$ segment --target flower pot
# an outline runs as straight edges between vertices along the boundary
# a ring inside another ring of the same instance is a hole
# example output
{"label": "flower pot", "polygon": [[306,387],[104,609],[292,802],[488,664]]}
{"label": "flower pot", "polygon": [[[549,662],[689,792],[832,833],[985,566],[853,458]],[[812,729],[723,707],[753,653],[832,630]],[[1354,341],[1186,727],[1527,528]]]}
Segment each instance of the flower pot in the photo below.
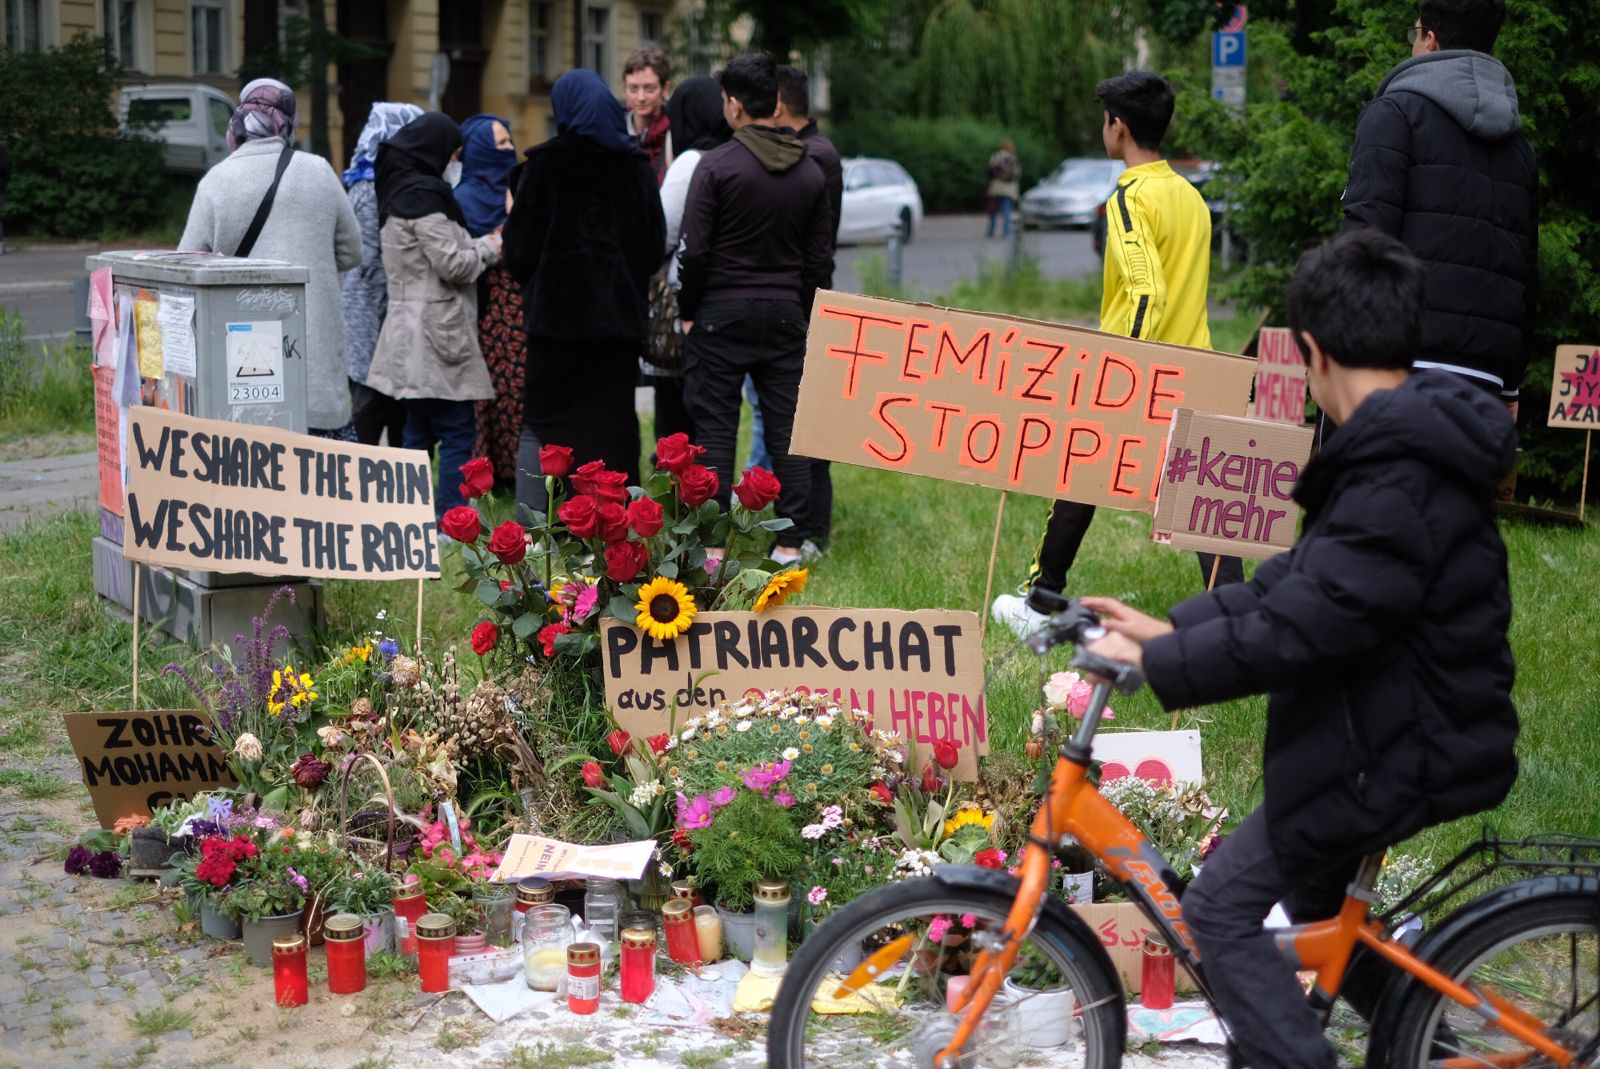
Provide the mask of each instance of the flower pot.
{"label": "flower pot", "polygon": [[176,847],[164,830],[146,825],[131,831],[129,869],[131,875],[159,875],[161,871],[170,868],[170,860]]}
{"label": "flower pot", "polygon": [[1018,1030],[1024,1045],[1037,1048],[1052,1048],[1064,1046],[1072,1040],[1075,1032],[1075,993],[1070,989],[1036,990],[1019,985],[1007,976],[1002,989],[1016,1000],[1014,1006]]}
{"label": "flower pot", "polygon": [[240,921],[218,909],[209,896],[203,898],[200,913],[201,930],[206,935],[213,938],[228,940],[238,940],[241,936],[241,928]]}
{"label": "flower pot", "polygon": [[744,913],[734,913],[717,904],[716,909],[722,920],[723,936],[731,957],[747,962],[751,961],[754,945],[755,916],[753,911]]}
{"label": "flower pot", "polygon": [[481,931],[455,935],[454,956],[483,953],[487,948],[487,935]]}
{"label": "flower pot", "polygon": [[265,967],[272,965],[272,944],[275,939],[300,931],[304,910],[298,910],[292,913],[252,920],[246,919],[241,926],[247,962]]}
{"label": "flower pot", "polygon": [[365,951],[368,957],[379,951],[392,951],[395,946],[395,915],[392,909],[363,916]]}

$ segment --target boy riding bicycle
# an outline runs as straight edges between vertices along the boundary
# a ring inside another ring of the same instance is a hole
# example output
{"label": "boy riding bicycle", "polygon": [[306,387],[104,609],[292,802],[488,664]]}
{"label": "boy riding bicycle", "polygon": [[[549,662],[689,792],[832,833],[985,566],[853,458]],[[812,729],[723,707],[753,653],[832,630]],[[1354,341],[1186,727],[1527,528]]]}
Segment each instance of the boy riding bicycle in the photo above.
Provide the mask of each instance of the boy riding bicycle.
{"label": "boy riding bicycle", "polygon": [[[1515,781],[1517,718],[1510,697],[1514,669],[1506,634],[1511,613],[1505,551],[1494,522],[1494,490],[1514,458],[1515,426],[1499,400],[1445,371],[1411,371],[1423,304],[1424,269],[1398,241],[1374,231],[1357,231],[1304,254],[1290,283],[1288,319],[1307,355],[1309,392],[1339,430],[1306,467],[1293,493],[1306,512],[1303,532],[1293,549],[1263,564],[1253,579],[1180,602],[1164,623],[1108,598],[1085,598],[1112,633],[1089,647],[1094,653],[1140,666],[1164,707],[1181,708],[1268,692],[1264,805],[1223,841],[1182,899],[1182,913],[1195,939],[1217,1007],[1246,1063],[1254,1068],[1334,1069],[1335,1053],[1262,921],[1275,903],[1285,901],[1296,923],[1332,916],[1360,859],[1432,825],[1496,805]],[[1368,1014],[1385,976],[1372,962],[1357,967],[1341,994]]]}

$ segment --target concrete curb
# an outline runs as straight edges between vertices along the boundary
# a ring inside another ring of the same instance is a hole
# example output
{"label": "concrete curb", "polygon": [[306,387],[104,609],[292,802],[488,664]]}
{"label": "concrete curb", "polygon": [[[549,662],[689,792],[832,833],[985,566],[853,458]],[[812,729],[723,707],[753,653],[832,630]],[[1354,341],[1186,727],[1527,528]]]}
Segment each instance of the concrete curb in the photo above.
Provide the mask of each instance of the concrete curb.
{"label": "concrete curb", "polygon": [[15,298],[52,295],[61,292],[70,292],[73,284],[71,278],[61,280],[47,280],[7,283],[0,283],[0,298]]}

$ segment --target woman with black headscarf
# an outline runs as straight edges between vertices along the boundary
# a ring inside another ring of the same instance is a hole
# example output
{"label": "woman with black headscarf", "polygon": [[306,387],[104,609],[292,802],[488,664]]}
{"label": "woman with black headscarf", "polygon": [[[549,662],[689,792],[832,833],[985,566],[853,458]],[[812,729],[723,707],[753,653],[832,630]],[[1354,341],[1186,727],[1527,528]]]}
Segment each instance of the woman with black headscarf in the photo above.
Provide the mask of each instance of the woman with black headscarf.
{"label": "woman with black headscarf", "polygon": [[438,449],[439,488],[435,498],[437,516],[463,502],[458,471],[471,458],[477,432],[475,403],[495,396],[477,339],[477,278],[500,259],[500,243],[494,233],[475,238],[468,233],[462,211],[442,173],[459,152],[463,141],[456,123],[441,113],[424,113],[379,147],[375,170],[383,259],[390,301],[367,380],[372,388],[406,403],[405,448]]}
{"label": "woman with black headscarf", "polygon": [[572,70],[559,77],[551,93],[558,134],[528,151],[504,232],[507,267],[523,285],[529,348],[522,443],[518,461],[518,500],[542,511],[547,504],[537,450],[544,444],[572,447],[575,465],[597,460],[639,482],[639,431],[634,399],[638,357],[647,326],[646,293],[651,274],[660,266],[666,235],[655,173],[627,134],[625,110],[594,71]]}

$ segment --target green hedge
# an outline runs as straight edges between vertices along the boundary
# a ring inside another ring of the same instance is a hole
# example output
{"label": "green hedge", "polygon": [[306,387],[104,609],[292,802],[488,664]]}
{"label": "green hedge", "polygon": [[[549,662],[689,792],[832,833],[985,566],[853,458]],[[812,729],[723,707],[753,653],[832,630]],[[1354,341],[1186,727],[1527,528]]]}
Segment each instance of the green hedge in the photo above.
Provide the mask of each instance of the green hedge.
{"label": "green hedge", "polygon": [[980,211],[987,182],[986,167],[1000,140],[1008,137],[1016,144],[1022,168],[1024,190],[1036,182],[1061,162],[1062,154],[1046,137],[1029,130],[1010,128],[980,120],[901,118],[885,120],[862,118],[828,131],[843,156],[871,156],[892,159],[900,164],[916,179],[926,212]]}

